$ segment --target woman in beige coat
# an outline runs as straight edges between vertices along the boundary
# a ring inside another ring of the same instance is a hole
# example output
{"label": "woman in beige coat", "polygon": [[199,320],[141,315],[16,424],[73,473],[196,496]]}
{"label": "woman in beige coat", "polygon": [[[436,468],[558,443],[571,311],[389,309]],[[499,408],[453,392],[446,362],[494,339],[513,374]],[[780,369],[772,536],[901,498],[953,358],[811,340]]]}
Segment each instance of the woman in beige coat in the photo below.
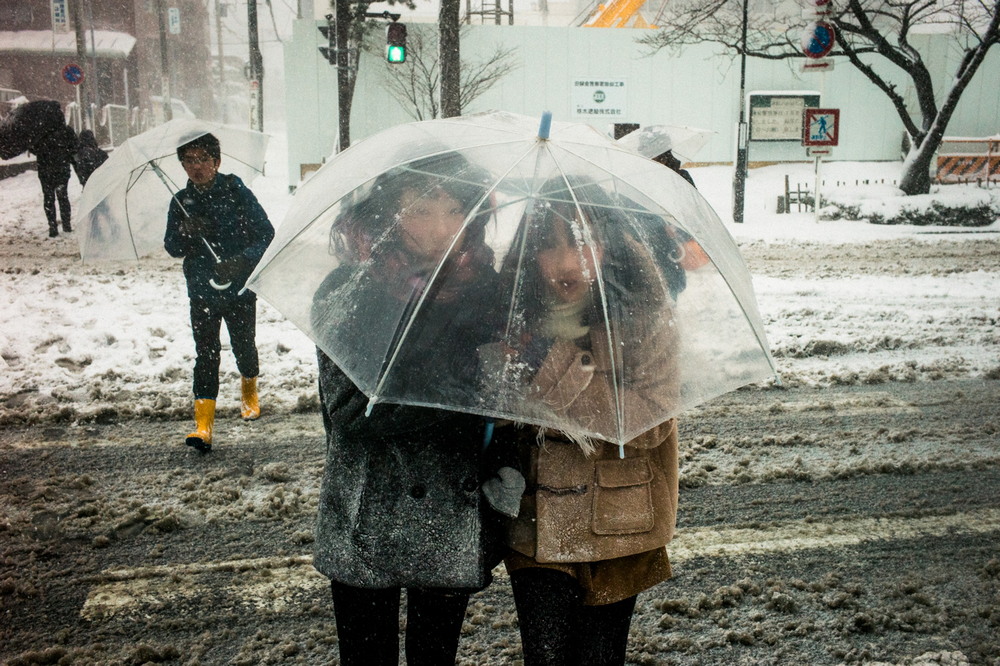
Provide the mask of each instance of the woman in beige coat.
{"label": "woman in beige coat", "polygon": [[[518,614],[526,666],[569,664],[608,665],[624,663],[628,632],[638,593],[671,577],[666,549],[675,525],[678,487],[677,430],[674,420],[650,428],[621,447],[615,443],[532,427],[498,427],[496,443],[514,449],[527,485],[517,517],[510,522],[507,564]],[[677,392],[675,353],[677,338],[670,299],[648,251],[633,238],[624,237],[626,226],[609,196],[607,206],[550,202],[526,217],[519,237],[525,250],[514,289],[528,303],[525,327],[507,353],[517,355],[517,365],[525,369],[524,385],[555,419],[563,416],[590,423],[592,432],[615,432],[611,419],[623,415],[627,423],[655,423],[655,414],[665,413]],[[608,309],[596,306],[596,276],[601,275]],[[500,274],[511,286],[515,280],[513,261]],[[610,349],[630,348],[613,366]],[[621,409],[609,408],[616,385]],[[613,243],[618,250],[613,258],[604,248]],[[597,185],[574,183],[575,191]],[[587,201],[601,200],[591,191]]]}

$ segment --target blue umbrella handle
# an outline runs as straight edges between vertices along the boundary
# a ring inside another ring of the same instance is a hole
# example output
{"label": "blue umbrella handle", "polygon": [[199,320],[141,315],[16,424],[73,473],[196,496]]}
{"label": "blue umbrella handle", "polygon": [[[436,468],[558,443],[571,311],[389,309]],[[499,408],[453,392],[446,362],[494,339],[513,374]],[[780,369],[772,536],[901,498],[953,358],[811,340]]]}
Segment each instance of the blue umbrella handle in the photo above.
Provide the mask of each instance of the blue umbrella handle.
{"label": "blue umbrella handle", "polygon": [[552,111],[544,111],[542,114],[538,134],[538,138],[542,140],[548,140],[550,133],[552,117]]}

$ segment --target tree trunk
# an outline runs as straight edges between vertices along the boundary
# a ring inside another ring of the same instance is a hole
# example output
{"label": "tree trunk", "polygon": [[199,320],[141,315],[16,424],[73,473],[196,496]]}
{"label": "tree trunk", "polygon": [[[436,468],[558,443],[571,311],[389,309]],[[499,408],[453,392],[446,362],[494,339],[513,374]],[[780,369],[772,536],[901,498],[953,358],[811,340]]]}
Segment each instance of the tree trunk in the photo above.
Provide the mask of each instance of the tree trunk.
{"label": "tree trunk", "polygon": [[913,146],[904,159],[899,189],[903,191],[906,195],[925,194],[929,193],[931,181],[930,176],[930,165],[935,153],[935,149],[929,149],[929,142],[925,141],[920,147]]}
{"label": "tree trunk", "polygon": [[441,115],[443,118],[461,116],[460,45],[459,31],[460,19],[460,0],[441,0],[439,10],[439,57],[441,76],[440,85]]}

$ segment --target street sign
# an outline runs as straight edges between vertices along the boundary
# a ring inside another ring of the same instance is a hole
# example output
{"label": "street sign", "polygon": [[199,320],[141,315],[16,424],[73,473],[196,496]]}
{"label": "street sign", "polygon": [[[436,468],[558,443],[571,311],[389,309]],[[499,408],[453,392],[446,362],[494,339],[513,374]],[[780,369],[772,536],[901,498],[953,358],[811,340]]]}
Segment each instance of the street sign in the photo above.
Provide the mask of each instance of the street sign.
{"label": "street sign", "polygon": [[833,59],[827,58],[822,58],[818,59],[808,59],[802,62],[800,68],[800,72],[804,73],[811,72],[821,72],[833,70],[835,62]]}
{"label": "street sign", "polygon": [[804,53],[807,57],[814,58],[823,58],[831,52],[835,44],[835,33],[833,25],[824,21],[820,21],[809,24],[803,31],[801,45]]}
{"label": "street sign", "polygon": [[72,85],[78,85],[83,82],[85,77],[84,72],[80,66],[74,63],[69,63],[62,70],[62,75],[63,79]]}
{"label": "street sign", "polygon": [[181,33],[180,15],[180,9],[175,7],[170,7],[168,10],[168,18],[169,34],[177,35]]}
{"label": "street sign", "polygon": [[839,139],[839,109],[806,108],[803,113],[803,131],[802,146],[837,146]]}

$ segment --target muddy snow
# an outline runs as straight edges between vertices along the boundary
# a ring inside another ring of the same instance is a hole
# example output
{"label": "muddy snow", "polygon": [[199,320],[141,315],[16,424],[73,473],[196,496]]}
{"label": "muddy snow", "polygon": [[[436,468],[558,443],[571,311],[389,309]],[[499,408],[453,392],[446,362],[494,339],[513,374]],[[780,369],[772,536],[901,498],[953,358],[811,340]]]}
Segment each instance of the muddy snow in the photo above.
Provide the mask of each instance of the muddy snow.
{"label": "muddy snow", "polygon": [[[748,263],[783,383],[748,386],[690,411],[681,419],[682,479],[678,536],[669,549],[675,577],[641,595],[631,634],[628,664],[783,664],[1000,665],[1000,308],[1000,235],[924,229],[873,229],[862,222],[816,222],[808,213],[777,216],[751,211],[746,226],[730,225]],[[0,181],[4,207],[0,217],[0,664],[336,664],[336,632],[325,579],[311,567],[312,534],[324,454],[313,345],[265,302],[258,309],[264,417],[253,424],[238,420],[238,376],[231,356],[224,356],[215,452],[202,457],[180,443],[191,426],[190,379],[193,352],[180,264],[163,258],[132,265],[81,265],[73,233],[48,240],[34,172]],[[508,581],[500,568],[492,586],[472,599],[463,630],[460,664],[519,664],[519,641]],[[277,222],[288,201],[282,187],[262,178],[254,187]],[[774,200],[768,175],[758,170],[748,181],[762,202]],[[703,189],[725,181],[724,172],[696,168],[693,176]]]}

